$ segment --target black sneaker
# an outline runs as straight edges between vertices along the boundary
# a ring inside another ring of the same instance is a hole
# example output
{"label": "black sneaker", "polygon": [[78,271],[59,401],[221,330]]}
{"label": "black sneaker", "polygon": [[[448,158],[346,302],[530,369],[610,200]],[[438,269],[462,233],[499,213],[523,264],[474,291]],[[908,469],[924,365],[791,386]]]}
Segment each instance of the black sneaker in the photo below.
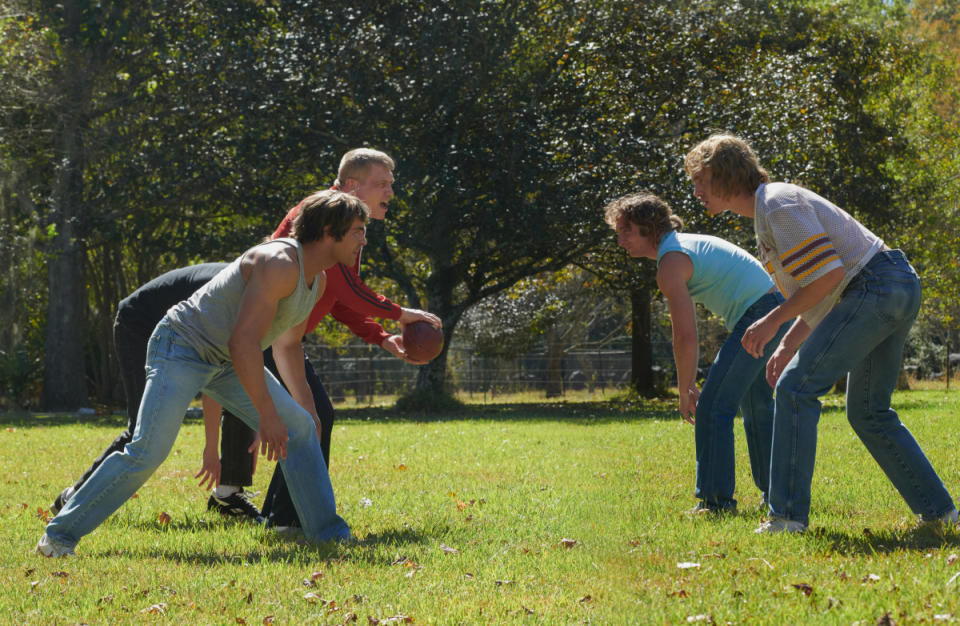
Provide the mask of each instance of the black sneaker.
{"label": "black sneaker", "polygon": [[71,486],[66,488],[58,495],[53,503],[49,508],[51,515],[56,516],[66,503],[73,495],[75,492],[74,486]]}
{"label": "black sneaker", "polygon": [[214,510],[226,517],[238,517],[248,519],[258,524],[264,523],[265,520],[260,511],[249,499],[248,494],[242,491],[238,491],[231,495],[226,497],[219,497],[214,494],[209,497],[207,505],[208,510]]}

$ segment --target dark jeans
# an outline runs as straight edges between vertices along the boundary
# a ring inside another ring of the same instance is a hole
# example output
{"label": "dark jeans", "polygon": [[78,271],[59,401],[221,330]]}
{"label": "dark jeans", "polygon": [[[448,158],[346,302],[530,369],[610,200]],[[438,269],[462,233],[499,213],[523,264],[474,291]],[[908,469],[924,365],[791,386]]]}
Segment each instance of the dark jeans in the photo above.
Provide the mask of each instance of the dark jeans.
{"label": "dark jeans", "polygon": [[[281,466],[277,464],[265,497],[262,512],[269,526],[301,526],[300,520],[293,504]],[[304,363],[307,381],[313,395],[314,402],[321,425],[321,447],[324,460],[329,469],[330,444],[334,418],[334,408],[324,387],[306,355]],[[269,348],[264,354],[266,366],[279,378],[271,350]]]}
{"label": "dark jeans", "polygon": [[[114,329],[115,347],[119,361],[121,378],[127,406],[128,426],[100,455],[73,486],[77,491],[83,485],[108,456],[115,452],[121,452],[132,439],[137,425],[137,418],[146,383],[145,376],[146,355],[150,332],[144,333],[115,322]],[[222,425],[221,458],[221,483],[243,487],[252,484],[253,456],[247,451],[257,434],[237,418],[230,422],[224,421]]]}

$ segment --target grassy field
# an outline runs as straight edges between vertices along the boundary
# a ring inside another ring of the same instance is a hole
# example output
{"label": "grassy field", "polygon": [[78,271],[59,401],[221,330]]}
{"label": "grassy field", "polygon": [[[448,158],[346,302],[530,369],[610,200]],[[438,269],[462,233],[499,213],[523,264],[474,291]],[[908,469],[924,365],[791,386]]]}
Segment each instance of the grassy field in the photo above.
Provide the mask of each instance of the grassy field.
{"label": "grassy field", "polygon": [[[133,499],[77,546],[77,559],[45,560],[31,552],[45,525],[41,519],[56,493],[78,476],[124,425],[118,415],[83,422],[72,416],[0,416],[0,515],[4,549],[0,555],[0,623],[279,623],[575,623],[906,624],[960,621],[960,532],[922,529],[846,424],[840,397],[831,397],[822,417],[810,532],[802,536],[755,536],[762,515],[760,495],[750,481],[742,432],[737,432],[739,516],[716,519],[693,518],[693,430],[674,416],[673,403],[626,407],[600,403],[483,405],[441,417],[399,416],[385,408],[342,410],[334,430],[332,476],[341,512],[359,541],[348,546],[304,545],[258,527],[225,523],[205,510],[206,496],[192,478],[199,468],[203,434],[200,421],[187,421],[169,458]],[[895,403],[955,497],[960,493],[960,391],[925,390],[897,394]],[[264,492],[273,467],[264,461],[252,489]]]}

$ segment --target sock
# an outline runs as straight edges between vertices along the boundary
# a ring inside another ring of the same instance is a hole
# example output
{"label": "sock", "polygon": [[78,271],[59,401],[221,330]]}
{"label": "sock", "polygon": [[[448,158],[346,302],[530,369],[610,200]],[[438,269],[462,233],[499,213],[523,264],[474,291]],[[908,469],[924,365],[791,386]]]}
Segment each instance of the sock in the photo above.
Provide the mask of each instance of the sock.
{"label": "sock", "polygon": [[219,498],[226,498],[241,490],[238,486],[226,485],[221,484],[216,487],[214,491],[214,495]]}

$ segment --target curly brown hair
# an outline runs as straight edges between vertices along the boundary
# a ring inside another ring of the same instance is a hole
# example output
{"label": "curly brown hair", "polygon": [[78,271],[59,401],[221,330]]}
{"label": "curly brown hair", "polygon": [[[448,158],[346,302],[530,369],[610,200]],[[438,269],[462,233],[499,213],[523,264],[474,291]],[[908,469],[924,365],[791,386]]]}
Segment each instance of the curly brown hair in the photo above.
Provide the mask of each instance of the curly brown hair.
{"label": "curly brown hair", "polygon": [[605,206],[604,213],[605,221],[611,228],[616,229],[621,220],[625,219],[637,225],[640,234],[651,239],[655,244],[659,244],[660,239],[668,232],[676,230],[682,230],[684,224],[682,219],[673,213],[669,205],[662,199],[654,194],[647,192],[638,192],[623,196],[612,201]]}

